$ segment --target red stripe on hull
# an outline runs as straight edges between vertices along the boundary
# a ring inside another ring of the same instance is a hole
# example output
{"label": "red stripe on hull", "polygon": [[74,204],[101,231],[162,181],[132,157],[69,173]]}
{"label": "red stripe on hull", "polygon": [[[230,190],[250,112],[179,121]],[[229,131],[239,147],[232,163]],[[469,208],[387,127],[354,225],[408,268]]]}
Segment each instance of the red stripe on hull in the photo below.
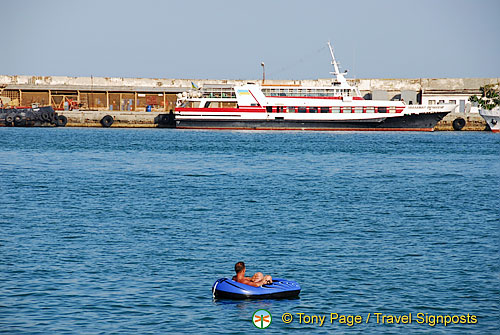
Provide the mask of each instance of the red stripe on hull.
{"label": "red stripe on hull", "polygon": [[178,112],[191,112],[212,113],[220,113],[227,112],[234,113],[253,112],[257,112],[262,113],[267,111],[264,108],[260,107],[251,108],[245,107],[241,107],[239,108],[176,108],[175,111]]}
{"label": "red stripe on hull", "polygon": [[[302,96],[266,96],[266,98],[286,98],[305,99],[323,99],[338,100],[342,100],[342,97],[320,97]],[[360,97],[352,97],[353,100],[365,100],[364,98]]]}
{"label": "red stripe on hull", "polygon": [[189,127],[177,126],[176,129],[196,129],[219,130],[264,130],[295,131],[422,131],[431,132],[435,130],[432,128],[313,128],[271,128],[259,127],[255,128],[237,127]]}

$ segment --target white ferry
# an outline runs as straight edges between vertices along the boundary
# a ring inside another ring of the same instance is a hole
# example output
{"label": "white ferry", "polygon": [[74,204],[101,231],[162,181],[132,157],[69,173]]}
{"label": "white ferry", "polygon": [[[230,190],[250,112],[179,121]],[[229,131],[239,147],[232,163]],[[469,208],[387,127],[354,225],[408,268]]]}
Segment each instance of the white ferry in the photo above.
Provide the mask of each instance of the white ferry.
{"label": "white ferry", "polygon": [[500,107],[496,107],[491,110],[481,109],[479,111],[480,114],[487,123],[489,126],[492,132],[496,133],[500,133]]}
{"label": "white ferry", "polygon": [[287,86],[266,86],[253,83],[228,88],[209,86],[178,95],[177,106],[175,110],[175,122],[177,128],[203,129],[247,129],[270,130],[370,130],[393,131],[433,131],[435,126],[442,118],[457,106],[453,104],[443,105],[407,105],[401,101],[380,101],[363,99],[358,88],[349,84],[345,78],[344,73],[340,73],[338,64],[335,59],[332,47],[328,42],[332,59],[334,80],[332,86],[322,87]]}

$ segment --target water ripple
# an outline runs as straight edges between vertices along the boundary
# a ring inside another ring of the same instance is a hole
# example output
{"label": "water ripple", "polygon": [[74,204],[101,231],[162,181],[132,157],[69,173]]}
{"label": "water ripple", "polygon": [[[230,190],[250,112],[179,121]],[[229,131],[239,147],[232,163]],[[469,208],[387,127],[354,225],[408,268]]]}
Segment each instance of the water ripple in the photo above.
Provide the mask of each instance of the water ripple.
{"label": "water ripple", "polygon": [[[10,333],[118,333],[254,333],[250,318],[257,308],[269,309],[275,320],[267,332],[363,333],[497,333],[500,295],[498,196],[500,173],[500,137],[485,133],[388,133],[216,132],[142,129],[44,129],[0,128],[0,168],[2,179],[0,190],[0,330]],[[299,281],[303,288],[300,300],[213,302],[210,289],[216,278],[232,275],[234,262],[244,259],[250,272],[259,271]],[[371,324],[352,329],[332,324],[321,328],[296,324],[284,325],[278,318],[284,312],[367,314],[377,312],[390,313],[476,314],[479,324],[429,327],[424,325],[386,326]]]}

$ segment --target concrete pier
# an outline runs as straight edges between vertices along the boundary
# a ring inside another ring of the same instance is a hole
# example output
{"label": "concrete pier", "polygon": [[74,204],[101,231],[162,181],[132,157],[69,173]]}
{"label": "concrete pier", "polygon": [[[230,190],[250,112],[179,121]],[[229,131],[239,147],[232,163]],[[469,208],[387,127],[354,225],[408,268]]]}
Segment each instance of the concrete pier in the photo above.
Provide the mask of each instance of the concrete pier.
{"label": "concrete pier", "polygon": [[[169,113],[175,109],[176,94],[191,89],[193,83],[199,86],[229,87],[250,82],[261,82],[261,80],[174,79],[150,78],[69,77],[57,76],[18,76],[0,75],[0,97],[6,98],[17,106],[50,105],[60,114],[65,115],[68,119],[68,126],[82,126],[87,127],[100,126],[100,120],[108,114],[114,118],[113,127],[155,127],[154,119],[159,114]],[[480,94],[479,88],[484,85],[500,83],[500,78],[417,78],[415,79],[348,79],[351,84],[357,85],[365,99],[377,99],[400,100],[404,99],[406,103],[427,104],[453,103],[457,105],[455,112],[450,114],[437,124],[436,130],[453,130],[452,123],[456,118],[461,117],[467,122],[463,130],[481,131],[487,129],[486,124],[468,100],[469,96]],[[308,80],[266,80],[264,85],[323,86],[331,86],[332,78]]]}
{"label": "concrete pier", "polygon": [[453,121],[458,118],[462,118],[467,122],[462,130],[463,131],[489,131],[489,128],[487,124],[481,116],[477,114],[465,113],[450,113],[442,120],[435,126],[435,131],[454,131],[453,126]]}
{"label": "concrete pier", "polygon": [[[104,116],[109,115],[114,118],[113,128],[152,128],[157,126],[154,121],[155,117],[159,114],[148,112],[127,112],[93,111],[63,111],[58,113],[68,117],[67,127],[102,127],[100,121]],[[449,113],[444,119],[439,122],[435,128],[436,131],[454,131],[452,123],[456,118],[462,118],[467,122],[462,131],[484,131],[489,130],[487,124],[480,115],[467,113]]]}
{"label": "concrete pier", "polygon": [[61,111],[59,114],[66,116],[68,120],[67,127],[102,127],[100,121],[104,116],[109,115],[113,117],[114,121],[111,127],[128,128],[149,128],[156,127],[154,120],[158,113],[146,112],[136,112],[104,111]]}

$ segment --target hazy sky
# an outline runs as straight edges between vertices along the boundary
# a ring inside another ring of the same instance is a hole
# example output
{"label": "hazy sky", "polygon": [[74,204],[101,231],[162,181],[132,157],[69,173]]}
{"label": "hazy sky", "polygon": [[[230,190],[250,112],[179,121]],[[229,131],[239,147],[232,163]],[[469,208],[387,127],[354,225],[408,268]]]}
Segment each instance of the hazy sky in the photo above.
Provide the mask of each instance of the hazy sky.
{"label": "hazy sky", "polygon": [[2,31],[0,35],[0,74],[131,77],[176,78],[245,79],[262,78],[261,61],[265,62],[267,79],[304,79],[327,78],[331,69],[326,41],[331,40],[342,69],[350,69],[349,77],[366,78],[492,77],[500,77],[500,0],[417,0],[324,1],[314,0],[292,1],[273,0],[229,1],[205,0],[175,1],[89,0],[81,1],[59,0],[0,0]]}

